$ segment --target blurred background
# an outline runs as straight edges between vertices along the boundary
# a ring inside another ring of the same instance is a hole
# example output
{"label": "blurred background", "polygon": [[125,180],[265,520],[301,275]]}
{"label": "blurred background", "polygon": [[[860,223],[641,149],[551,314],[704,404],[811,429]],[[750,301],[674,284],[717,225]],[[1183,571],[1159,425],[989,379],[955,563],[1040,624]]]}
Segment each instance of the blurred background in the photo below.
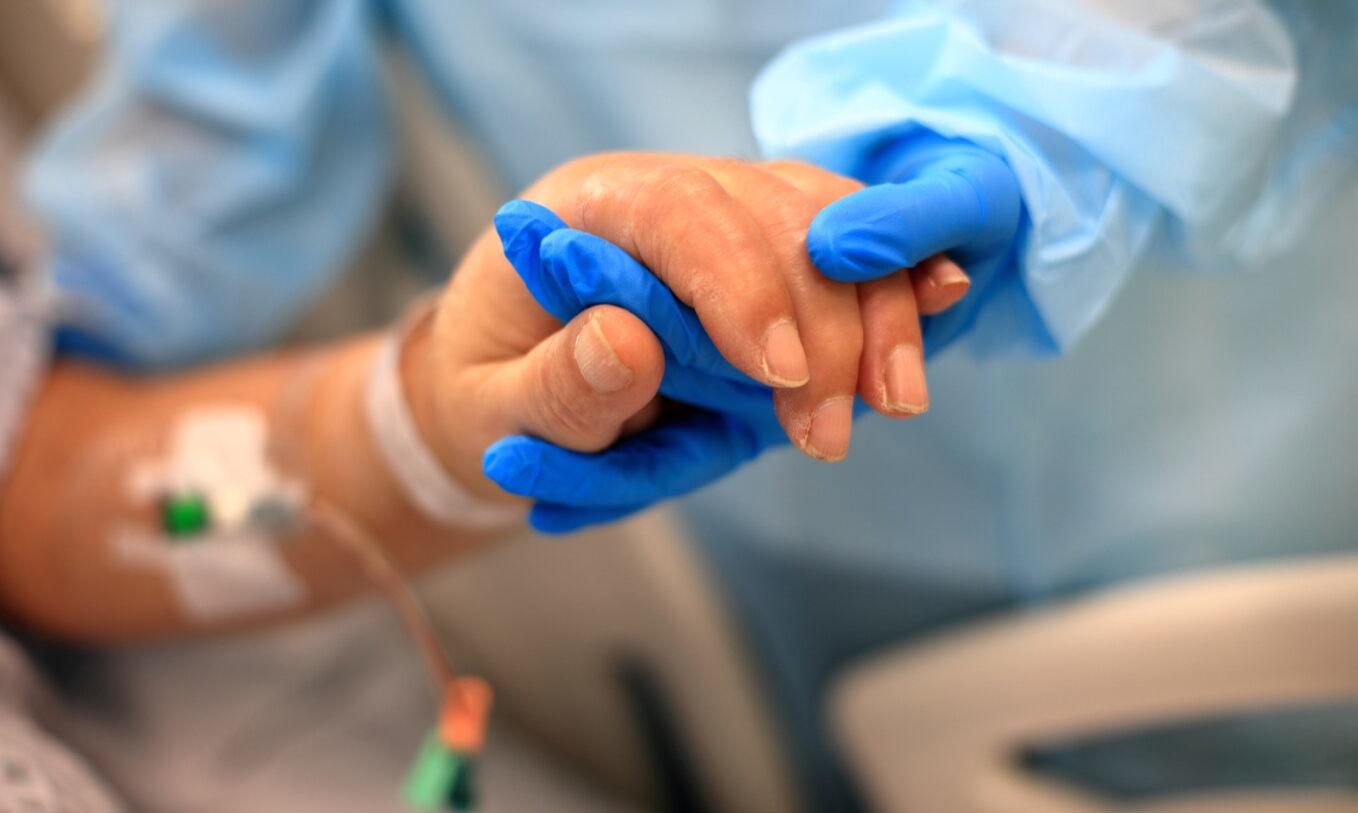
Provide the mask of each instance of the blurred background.
{"label": "blurred background", "polygon": [[[752,645],[762,619],[744,603],[760,586],[732,580],[720,553],[695,541],[737,497],[719,494],[691,504],[685,517],[666,509],[614,527],[560,539],[525,537],[430,578],[422,590],[460,666],[491,678],[501,699],[483,779],[486,811],[771,811],[852,809],[1033,812],[1079,810],[1235,811],[1358,811],[1358,647],[1347,644],[1358,625],[1358,562],[1343,531],[1352,506],[1327,498],[1335,532],[1306,549],[1333,558],[1269,561],[1270,547],[1287,534],[1262,529],[1236,549],[1255,567],[1236,568],[1210,544],[1177,546],[1156,563],[1137,559],[1138,539],[1118,539],[1109,554],[1064,551],[1071,579],[1032,577],[1051,605],[1030,614],[1026,594],[965,583],[966,605],[910,620],[911,637],[892,627],[857,629],[825,658],[849,666],[815,675],[825,704],[811,723],[786,720],[788,686],[774,685],[783,643]],[[64,675],[63,695],[77,706],[64,732],[112,782],[147,809],[301,810],[396,810],[396,791],[432,715],[415,655],[379,602],[365,602],[327,618],[253,638],[178,645],[84,660]],[[416,294],[443,281],[461,251],[512,191],[479,148],[442,110],[405,52],[383,54],[383,78],[394,102],[402,157],[398,180],[351,267],[291,331],[290,343],[335,337],[389,323]],[[105,25],[94,0],[30,0],[0,6],[0,243],[22,257],[42,250],[16,202],[20,154],[93,74]],[[881,577],[877,562],[903,552],[853,547],[859,525],[824,538],[859,555],[833,562],[814,546],[816,532],[751,511],[748,523],[789,545],[770,555],[762,577],[790,590],[799,609],[780,621],[833,638],[840,633],[815,613],[846,605],[865,615],[906,590],[928,597],[931,585]],[[1122,303],[1070,363],[1077,369],[1102,368],[1100,353],[1144,340],[1134,304]],[[1172,300],[1203,323],[1214,317],[1210,283],[1159,281],[1127,293],[1129,303]],[[802,724],[824,729],[834,746],[830,780],[807,777]],[[1063,387],[1056,373],[1007,372],[1013,391]],[[1091,506],[1084,519],[1098,527],[1098,509],[1136,529],[1143,505]],[[1162,496],[1167,506],[1211,491],[1209,483],[1168,483]],[[1215,784],[1203,793],[1187,766],[1209,764]],[[829,491],[847,517],[867,495]],[[833,809],[807,787],[827,783],[846,806]],[[1079,448],[1088,426],[1068,423],[1064,439]],[[1341,493],[1351,485],[1342,472],[1316,484]],[[173,735],[187,726],[205,733],[188,745]],[[868,448],[866,472],[887,470]],[[965,550],[942,569],[968,566]],[[1063,398],[1094,397],[1072,386]],[[1186,359],[1185,380],[1202,372]],[[1351,283],[1336,296],[1355,302]]]}

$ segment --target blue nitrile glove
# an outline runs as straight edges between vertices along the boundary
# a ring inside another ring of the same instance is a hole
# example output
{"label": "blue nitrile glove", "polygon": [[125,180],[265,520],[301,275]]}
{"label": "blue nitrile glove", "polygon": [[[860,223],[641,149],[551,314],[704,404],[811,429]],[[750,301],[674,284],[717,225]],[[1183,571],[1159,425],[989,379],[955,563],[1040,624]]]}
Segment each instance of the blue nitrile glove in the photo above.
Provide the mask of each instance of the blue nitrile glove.
{"label": "blue nitrile glove", "polygon": [[596,236],[570,229],[549,209],[527,201],[511,201],[498,212],[494,222],[507,257],[539,304],[564,324],[589,307],[608,303],[632,312],[650,327],[664,347],[665,369],[660,391],[663,396],[698,408],[690,413],[662,420],[660,424],[597,453],[572,452],[530,436],[509,436],[490,446],[482,465],[487,476],[507,491],[537,500],[528,519],[537,530],[556,534],[624,517],[662,500],[690,492],[725,475],[769,447],[788,440],[774,415],[771,390],[740,373],[719,354],[692,309],[679,302],[658,278],[620,248]]}
{"label": "blue nitrile glove", "polygon": [[927,354],[937,352],[970,327],[1000,278],[1015,272],[1023,211],[1018,180],[1003,159],[967,141],[944,138],[922,129],[894,139],[869,155],[857,174],[871,185],[828,206],[813,220],[806,243],[813,263],[824,274],[839,281],[858,282],[874,279],[911,267],[936,254],[946,253],[967,272],[973,282],[965,298],[944,313],[922,319]]}

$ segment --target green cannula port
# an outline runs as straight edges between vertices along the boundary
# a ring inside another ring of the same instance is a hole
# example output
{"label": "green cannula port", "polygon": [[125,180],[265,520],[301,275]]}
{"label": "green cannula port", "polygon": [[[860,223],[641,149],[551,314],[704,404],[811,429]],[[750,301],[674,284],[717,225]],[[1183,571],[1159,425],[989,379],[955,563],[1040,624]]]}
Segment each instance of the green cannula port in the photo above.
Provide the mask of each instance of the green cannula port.
{"label": "green cannula port", "polygon": [[210,514],[207,500],[203,495],[191,492],[168,495],[161,500],[161,518],[164,531],[173,538],[182,538],[197,535],[206,531],[210,525]]}

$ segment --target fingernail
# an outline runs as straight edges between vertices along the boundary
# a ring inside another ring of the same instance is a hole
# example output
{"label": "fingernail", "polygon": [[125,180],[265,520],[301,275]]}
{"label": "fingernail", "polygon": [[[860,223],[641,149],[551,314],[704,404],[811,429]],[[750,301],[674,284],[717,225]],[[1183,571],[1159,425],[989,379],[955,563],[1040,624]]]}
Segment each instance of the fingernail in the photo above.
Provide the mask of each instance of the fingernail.
{"label": "fingernail", "polygon": [[763,345],[763,357],[764,371],[770,382],[777,386],[796,387],[806,384],[810,378],[808,361],[797,328],[791,320],[783,320],[772,325],[765,334]]}
{"label": "fingernail", "polygon": [[838,397],[826,400],[816,410],[812,418],[805,445],[807,453],[819,459],[829,461],[837,461],[845,456],[849,447],[853,416],[852,411],[853,397]]}
{"label": "fingernail", "polygon": [[633,373],[619,358],[609,343],[596,315],[578,334],[574,343],[573,352],[576,363],[583,377],[594,392],[602,395],[619,391],[627,387],[633,379]]}
{"label": "fingernail", "polygon": [[970,286],[970,278],[956,263],[949,260],[938,264],[930,273],[929,280],[935,287],[942,288],[951,287],[959,285]]}
{"label": "fingernail", "polygon": [[923,358],[920,348],[912,344],[901,344],[892,349],[886,360],[885,383],[885,404],[890,410],[910,415],[917,415],[928,411],[929,400]]}

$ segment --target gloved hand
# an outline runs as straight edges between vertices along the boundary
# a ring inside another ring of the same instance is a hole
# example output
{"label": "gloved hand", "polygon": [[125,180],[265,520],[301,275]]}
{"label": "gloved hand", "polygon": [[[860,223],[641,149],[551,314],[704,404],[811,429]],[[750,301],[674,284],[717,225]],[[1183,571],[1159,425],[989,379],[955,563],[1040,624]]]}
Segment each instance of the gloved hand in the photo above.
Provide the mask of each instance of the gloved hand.
{"label": "gloved hand", "polygon": [[[697,409],[665,417],[660,425],[623,439],[603,451],[589,454],[565,450],[550,442],[522,435],[507,437],[489,447],[484,457],[484,473],[508,492],[537,500],[530,514],[531,525],[543,532],[564,532],[625,517],[662,500],[682,495],[721,478],[768,448],[788,442],[774,411],[772,391],[736,370],[721,356],[692,309],[682,304],[656,276],[620,248],[596,236],[572,229],[547,208],[527,201],[512,201],[499,211],[494,221],[507,257],[538,303],[560,322],[569,323],[580,313],[596,305],[616,305],[639,317],[660,340],[666,363],[659,394]],[[929,312],[952,303],[949,297],[921,307]],[[870,409],[860,398],[854,405],[855,417]],[[937,286],[932,278],[921,278],[916,287]],[[916,298],[922,303],[933,294],[926,290]]]}
{"label": "gloved hand", "polygon": [[971,276],[971,290],[958,304],[944,312],[922,317],[926,354],[936,353],[969,328],[999,279],[1016,268],[1023,215],[1019,184],[1013,172],[1001,158],[966,140],[944,138],[928,131],[919,130],[889,142],[868,157],[859,174],[870,186],[827,205],[813,221],[807,236],[807,248],[814,264],[826,276],[845,283],[878,280],[917,266],[935,255],[945,253]]}
{"label": "gloved hand", "polygon": [[692,309],[680,303],[658,278],[620,248],[599,237],[572,229],[546,207],[526,201],[511,201],[499,211],[494,221],[506,255],[540,306],[565,324],[593,305],[621,306],[641,319],[659,339],[664,352],[665,370],[659,390],[664,397],[696,407],[662,416],[659,425],[620,440],[600,453],[580,453],[525,435],[508,436],[489,447],[484,456],[484,473],[508,492],[537,500],[528,520],[543,532],[566,532],[627,516],[656,502],[691,491],[724,476],[768,447],[788,442],[773,410],[773,391],[737,371],[720,354]]}
{"label": "gloved hand", "polygon": [[[484,458],[484,473],[506,490],[538,501],[529,519],[540,531],[563,532],[628,515],[666,498],[678,496],[720,478],[765,449],[786,440],[772,409],[772,391],[739,373],[721,357],[691,309],[676,300],[668,288],[630,255],[605,240],[572,229],[545,207],[517,200],[503,208],[495,220],[506,255],[540,306],[563,323],[600,303],[622,307],[640,318],[660,339],[666,362],[660,393],[670,399],[697,407],[597,453],[574,453],[530,436],[510,436],[490,446]],[[993,267],[995,257],[1005,258],[1018,228],[1018,188],[1004,163],[975,147],[932,137],[909,142],[909,150],[884,151],[877,171],[914,179],[912,183],[861,190],[851,183],[835,192],[819,182],[818,195],[847,196],[848,207],[834,202],[814,223],[807,243],[820,270],[856,281],[914,266],[911,282],[921,314],[936,314],[954,302],[957,295],[940,292],[958,277],[936,253],[955,248],[959,257]],[[859,298],[868,323],[873,290],[898,298],[899,287],[885,279],[865,284]],[[793,182],[805,165],[783,164],[766,166]],[[865,371],[881,363],[890,353],[867,347]],[[881,372],[871,371],[862,379],[881,381]],[[867,411],[861,399],[855,405],[854,415]]]}
{"label": "gloved hand", "polygon": [[[808,455],[829,461],[844,456],[851,440],[853,399],[864,368],[869,344],[884,358],[891,348],[906,347],[914,352],[895,356],[906,398],[891,399],[879,379],[868,402],[888,414],[915,415],[927,404],[917,310],[912,284],[886,284],[872,305],[882,318],[868,319],[855,286],[829,280],[813,268],[805,249],[805,232],[823,204],[859,187],[855,181],[801,163],[774,168],[737,160],[694,156],[621,153],[583,157],[553,170],[523,193],[561,215],[564,222],[609,241],[630,254],[625,276],[652,283],[663,279],[666,303],[690,306],[690,335],[711,337],[706,357],[675,355],[684,349],[671,334],[671,356],[695,361],[692,370],[711,380],[686,388],[692,402],[723,395],[721,415],[738,414],[728,400],[759,398],[762,418],[771,410],[787,437]],[[483,455],[491,444],[511,434],[535,437],[576,452],[597,453],[655,423],[671,400],[660,397],[665,349],[653,331],[634,314],[616,305],[596,304],[564,323],[538,303],[506,257],[497,234],[487,231],[470,248],[431,314],[411,327],[401,348],[401,377],[416,429],[449,475],[473,495],[506,501],[511,495],[484,474]],[[716,471],[686,470],[689,480],[652,477],[669,494],[735,466],[733,461]],[[650,500],[652,495],[613,491],[604,505],[612,516]],[[731,385],[736,370],[771,389],[771,393]],[[675,388],[688,367],[675,363],[666,387]],[[705,465],[718,457],[705,447],[698,457]],[[705,426],[729,433],[729,425],[709,420]],[[547,528],[546,508],[533,518]],[[741,449],[723,435],[726,448]],[[663,434],[648,439],[668,443]]]}

